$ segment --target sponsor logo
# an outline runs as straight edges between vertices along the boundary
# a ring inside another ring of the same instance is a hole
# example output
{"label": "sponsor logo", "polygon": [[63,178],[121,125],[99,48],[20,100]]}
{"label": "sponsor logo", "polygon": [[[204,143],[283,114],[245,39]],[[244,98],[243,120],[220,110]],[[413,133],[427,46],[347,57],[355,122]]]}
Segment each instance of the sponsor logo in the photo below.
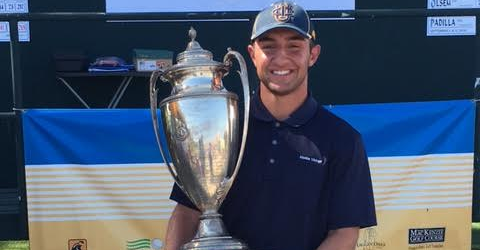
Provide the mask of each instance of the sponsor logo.
{"label": "sponsor logo", "polygon": [[376,228],[366,228],[368,229],[364,229],[364,232],[357,242],[357,250],[380,250],[385,248],[387,244],[383,241],[378,239],[378,234]]}
{"label": "sponsor logo", "polygon": [[128,241],[126,243],[126,250],[161,250],[163,247],[163,243],[160,239],[156,238],[152,239],[140,239]]}
{"label": "sponsor logo", "polygon": [[315,163],[319,165],[325,165],[326,161],[326,157],[321,156],[317,157],[311,157],[303,155],[301,155],[300,154],[299,159],[305,161],[309,161]]}
{"label": "sponsor logo", "polygon": [[445,242],[445,234],[446,228],[415,228],[413,229],[409,229],[408,240],[409,244],[415,244],[434,243]]}
{"label": "sponsor logo", "polygon": [[68,249],[71,250],[87,250],[87,240],[85,239],[69,239],[68,242]]}
{"label": "sponsor logo", "polygon": [[294,14],[293,7],[293,6],[288,3],[282,3],[275,5],[272,11],[272,14],[274,18],[277,22],[286,22],[290,20]]}

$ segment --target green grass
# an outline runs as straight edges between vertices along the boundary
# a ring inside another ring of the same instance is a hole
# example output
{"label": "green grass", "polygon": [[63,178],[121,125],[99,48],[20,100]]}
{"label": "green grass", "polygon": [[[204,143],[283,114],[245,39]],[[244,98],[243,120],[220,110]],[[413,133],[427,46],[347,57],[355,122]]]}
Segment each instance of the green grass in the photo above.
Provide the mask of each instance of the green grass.
{"label": "green grass", "polygon": [[480,250],[480,223],[472,223],[472,250]]}
{"label": "green grass", "polygon": [[[0,241],[0,250],[29,250],[29,246],[28,241]],[[472,223],[472,250],[480,250],[480,223]]]}
{"label": "green grass", "polygon": [[29,245],[28,241],[0,241],[0,250],[29,250]]}

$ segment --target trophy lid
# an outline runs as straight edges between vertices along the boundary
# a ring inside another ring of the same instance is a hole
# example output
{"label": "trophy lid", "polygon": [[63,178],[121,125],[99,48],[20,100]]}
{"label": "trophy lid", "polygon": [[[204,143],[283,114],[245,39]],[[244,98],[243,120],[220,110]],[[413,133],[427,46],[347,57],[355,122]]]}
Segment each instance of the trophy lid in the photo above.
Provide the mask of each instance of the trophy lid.
{"label": "trophy lid", "polygon": [[211,52],[203,49],[195,39],[196,39],[197,32],[191,27],[189,31],[190,41],[185,51],[181,52],[177,57],[177,64],[176,64],[164,70],[160,79],[165,82],[169,82],[172,86],[172,95],[189,92],[190,93],[210,92],[212,88],[212,84],[215,84],[214,88],[223,89],[221,82],[221,79],[228,70],[228,65],[212,60],[213,56]]}
{"label": "trophy lid", "polygon": [[211,52],[207,50],[204,50],[196,40],[197,32],[192,26],[188,33],[191,40],[188,44],[186,50],[180,53],[177,57],[177,64],[172,66],[168,71],[174,71],[188,67],[209,66],[218,66],[222,63],[212,60],[213,56]]}

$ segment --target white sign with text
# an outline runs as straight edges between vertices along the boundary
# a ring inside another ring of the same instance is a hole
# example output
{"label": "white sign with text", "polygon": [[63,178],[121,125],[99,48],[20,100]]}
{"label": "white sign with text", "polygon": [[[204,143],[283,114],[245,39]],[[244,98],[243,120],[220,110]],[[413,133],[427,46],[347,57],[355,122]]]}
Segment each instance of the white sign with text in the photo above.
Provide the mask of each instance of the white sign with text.
{"label": "white sign with text", "polygon": [[472,36],[476,35],[476,16],[440,16],[436,17],[427,17],[427,36]]}
{"label": "white sign with text", "polygon": [[[0,0],[0,14],[15,13],[28,13],[29,9],[28,8],[28,0]],[[30,42],[30,36],[29,21],[18,21],[18,33],[19,41],[26,42]],[[10,30],[8,22],[0,22],[0,42],[10,42]]]}
{"label": "white sign with text", "polygon": [[28,13],[28,0],[0,0],[0,13]]}
{"label": "white sign with text", "polygon": [[[20,42],[29,42],[30,40],[30,31],[29,22],[27,21],[19,21],[18,24],[18,37]],[[7,22],[0,22],[0,42],[10,42],[10,30],[9,23]]]}
{"label": "white sign with text", "polygon": [[10,40],[9,27],[9,23],[7,22],[0,22],[0,42],[9,42]]}
{"label": "white sign with text", "polygon": [[427,8],[430,9],[448,9],[461,8],[459,9],[466,8],[479,8],[480,6],[480,1],[476,0],[427,0]]}

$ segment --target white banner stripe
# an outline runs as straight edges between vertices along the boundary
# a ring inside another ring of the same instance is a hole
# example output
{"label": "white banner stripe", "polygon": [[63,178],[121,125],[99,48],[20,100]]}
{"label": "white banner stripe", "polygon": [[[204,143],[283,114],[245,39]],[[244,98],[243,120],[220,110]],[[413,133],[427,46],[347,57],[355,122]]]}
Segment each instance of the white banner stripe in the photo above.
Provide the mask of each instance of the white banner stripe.
{"label": "white banner stripe", "polygon": [[[71,192],[84,191],[91,191],[95,193],[89,193],[87,192],[83,193],[79,192],[75,194],[78,195],[90,194],[109,195],[118,195],[127,194],[126,192],[130,190],[122,190],[114,189],[110,190],[106,189],[88,190],[64,190],[58,189],[60,190],[48,190],[48,192],[60,192],[55,194],[51,193],[45,193],[41,190],[32,191],[28,191],[27,194],[28,197],[41,196],[64,196],[68,194],[72,195]],[[152,194],[164,195],[168,195],[173,191],[169,188],[167,189],[135,189],[139,191],[138,195],[139,194],[145,193]],[[148,192],[139,192],[145,190]],[[129,196],[132,193],[128,193]]]}
{"label": "white banner stripe", "polygon": [[[132,201],[123,201],[115,200],[107,198],[100,200],[88,201],[93,205],[90,205],[94,207],[98,204],[109,204],[114,204],[119,207],[126,206],[132,206],[138,205],[140,208],[146,204],[164,203],[168,203],[173,202],[169,198],[169,196],[166,196],[161,199],[149,200],[138,200]],[[83,200],[73,201],[55,200],[57,201],[35,201],[29,202],[27,206],[30,205],[57,205],[62,206],[67,205],[80,206],[84,206],[85,202]]]}
{"label": "white banner stripe", "polygon": [[411,204],[424,203],[429,202],[434,204],[437,203],[446,203],[448,202],[454,204],[466,202],[471,201],[471,197],[467,197],[438,197],[431,198],[433,197],[418,199],[419,200],[405,199],[390,199],[388,200],[375,202],[376,205],[385,205],[404,204]]}
{"label": "white banner stripe", "polygon": [[[111,168],[131,168],[133,171],[136,168],[158,168],[168,172],[166,164],[162,163],[131,163],[127,164],[31,164],[25,165],[26,170],[31,169],[51,169],[55,170],[61,169],[84,168],[99,170]],[[465,158],[471,157],[473,162],[473,153],[455,153],[451,154],[436,154],[413,156],[396,156],[374,157],[369,157],[369,161],[374,162],[384,161],[399,160],[418,160],[425,161],[430,160],[434,161],[440,159],[458,159],[461,161],[465,160]],[[470,161],[468,158],[466,162]]]}
{"label": "white banner stripe", "polygon": [[118,220],[165,220],[170,218],[170,212],[165,214],[153,215],[120,215],[98,216],[83,216],[71,217],[73,216],[65,217],[39,217],[33,216],[29,217],[29,222],[56,222],[79,221],[95,221]]}
{"label": "white banner stripe", "polygon": [[60,169],[83,168],[89,168],[96,169],[101,170],[99,169],[118,168],[133,168],[131,169],[140,168],[159,168],[168,169],[164,163],[132,163],[130,164],[32,164],[24,166],[27,170],[30,169]]}
{"label": "white banner stripe", "polygon": [[120,195],[143,194],[153,194],[164,193],[164,190],[157,190],[153,189],[144,190],[141,189],[137,190],[73,190],[51,191],[28,191],[28,196],[54,195],[82,195],[86,194],[97,195],[108,195],[110,194],[115,195]]}
{"label": "white banner stripe", "polygon": [[[392,180],[392,181],[400,179],[408,179],[412,180],[429,178],[442,177],[452,177],[450,178],[459,177],[471,177],[473,181],[473,170],[472,172],[448,173],[413,173],[402,175],[401,174],[393,175],[374,176],[372,177],[373,181],[384,180]],[[441,180],[443,179],[439,179],[437,180]]]}
{"label": "white banner stripe", "polygon": [[419,197],[426,196],[430,197],[441,196],[449,196],[453,197],[456,196],[460,196],[465,197],[463,196],[470,195],[470,197],[473,193],[472,190],[452,191],[442,192],[438,192],[434,190],[433,190],[429,192],[420,192],[408,193],[404,192],[380,194],[379,193],[375,193],[375,199],[377,199],[389,197]]}
{"label": "white banner stripe", "polygon": [[106,201],[119,202],[136,201],[143,200],[141,201],[149,200],[156,201],[165,199],[165,196],[128,196],[110,197],[106,196],[100,197],[101,196],[93,197],[78,196],[76,197],[60,197],[38,198],[29,198],[28,201],[31,202],[59,202],[78,201],[82,201],[86,202],[91,201]]}
{"label": "white banner stripe", "polygon": [[30,211],[27,213],[32,216],[49,215],[57,216],[68,215],[85,215],[94,214],[98,215],[103,214],[107,214],[112,215],[117,214],[121,215],[122,214],[145,214],[160,213],[165,212],[163,213],[171,212],[173,208],[160,208],[140,209],[138,208],[126,209],[110,208],[108,209],[101,209],[79,210],[46,210],[40,211],[36,210]]}
{"label": "white banner stripe", "polygon": [[462,159],[472,157],[473,160],[473,153],[451,153],[449,154],[430,154],[426,155],[408,156],[395,156],[373,157],[369,157],[369,160],[376,161],[382,161],[401,160],[419,160],[423,161],[428,160],[433,160],[449,158],[452,159]]}
{"label": "white banner stripe", "polygon": [[398,174],[416,172],[437,172],[441,171],[444,172],[449,171],[453,172],[462,171],[469,171],[473,173],[473,165],[468,165],[466,166],[452,166],[444,167],[432,166],[434,167],[429,166],[421,167],[414,170],[410,168],[401,168],[379,169],[370,169],[372,175],[379,174]]}
{"label": "white banner stripe", "polygon": [[401,181],[381,182],[377,182],[373,181],[373,186],[376,187],[382,187],[400,185],[410,185],[431,184],[439,184],[439,185],[451,183],[469,183],[473,182],[473,178],[465,179],[455,178],[457,179],[442,179],[438,180],[434,179],[416,180],[412,180],[410,179]]}
{"label": "white banner stripe", "polygon": [[446,167],[457,166],[464,167],[469,166],[473,167],[473,160],[465,162],[449,161],[426,162],[420,162],[409,161],[405,162],[379,163],[373,163],[369,162],[369,164],[372,169],[405,168],[409,169],[413,168],[430,167],[435,167],[442,168]]}
{"label": "white banner stripe", "polygon": [[468,161],[473,157],[473,153],[464,155],[450,154],[427,155],[417,156],[396,156],[374,157],[368,157],[369,161],[376,163],[380,163],[401,162],[416,162],[420,163],[440,161],[440,162],[449,161],[456,161],[463,162]]}
{"label": "white banner stripe", "polygon": [[142,182],[136,183],[106,183],[102,184],[94,183],[82,183],[60,184],[27,184],[27,191],[37,189],[48,189],[63,188],[67,189],[84,188],[102,189],[115,188],[120,188],[155,187],[171,189],[173,185],[173,181],[171,182],[158,182],[146,183]]}
{"label": "white banner stripe", "polygon": [[423,186],[422,185],[404,186],[398,186],[379,188],[374,188],[374,193],[388,192],[395,191],[405,191],[426,190],[435,190],[456,189],[460,189],[471,190],[472,188],[472,181],[468,184],[444,185],[440,186],[436,186],[432,185],[428,186],[427,185]]}
{"label": "white banner stripe", "polygon": [[80,175],[89,176],[99,176],[106,175],[104,176],[115,175],[144,175],[149,174],[157,176],[167,176],[172,178],[169,172],[162,171],[156,170],[128,170],[106,171],[94,171],[87,169],[83,171],[75,170],[49,171],[39,172],[26,172],[26,177],[47,176],[63,176],[61,175],[70,176],[76,176]]}
{"label": "white banner stripe", "polygon": [[388,205],[375,207],[377,211],[392,210],[408,210],[423,209],[444,208],[466,208],[471,207],[471,201],[470,203],[466,202],[468,203],[448,204],[442,204],[414,205]]}
{"label": "white banner stripe", "polygon": [[111,203],[113,202],[105,203],[93,203],[71,204],[56,204],[52,203],[44,204],[28,204],[28,211],[38,209],[52,209],[71,208],[75,208],[79,209],[82,208],[86,209],[90,208],[111,207],[136,207],[134,208],[141,207],[174,207],[177,203],[170,200],[166,200],[162,202],[134,203]]}
{"label": "white banner stripe", "polygon": [[154,176],[132,177],[131,176],[121,177],[105,177],[97,176],[93,177],[85,176],[75,176],[73,177],[48,178],[43,178],[27,179],[26,182],[28,183],[32,183],[55,182],[72,182],[76,183],[97,181],[98,182],[106,182],[133,181],[156,181],[167,180],[172,179],[165,176],[166,177]]}

